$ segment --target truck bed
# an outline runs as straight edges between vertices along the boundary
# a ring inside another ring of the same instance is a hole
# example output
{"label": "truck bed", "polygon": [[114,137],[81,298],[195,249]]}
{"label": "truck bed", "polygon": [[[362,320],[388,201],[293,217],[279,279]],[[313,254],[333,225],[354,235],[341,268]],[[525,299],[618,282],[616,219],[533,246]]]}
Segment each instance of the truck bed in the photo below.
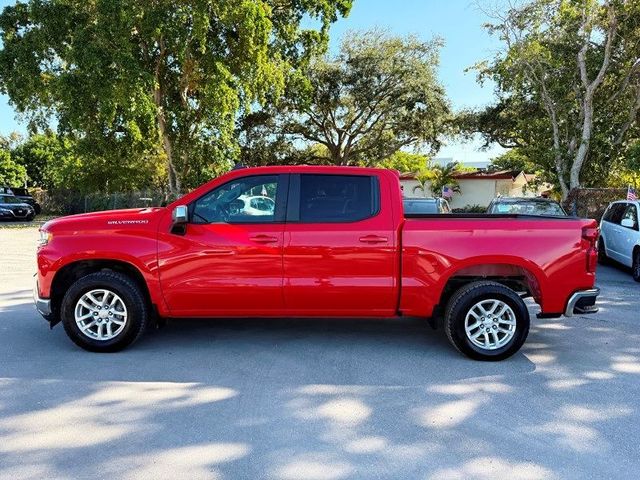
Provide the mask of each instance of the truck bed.
{"label": "truck bed", "polygon": [[578,220],[578,217],[566,216],[551,216],[537,215],[515,214],[499,214],[477,213],[433,213],[429,214],[411,213],[405,213],[403,218],[410,219],[480,219],[484,220],[499,219],[510,219],[533,220],[539,219],[552,220]]}

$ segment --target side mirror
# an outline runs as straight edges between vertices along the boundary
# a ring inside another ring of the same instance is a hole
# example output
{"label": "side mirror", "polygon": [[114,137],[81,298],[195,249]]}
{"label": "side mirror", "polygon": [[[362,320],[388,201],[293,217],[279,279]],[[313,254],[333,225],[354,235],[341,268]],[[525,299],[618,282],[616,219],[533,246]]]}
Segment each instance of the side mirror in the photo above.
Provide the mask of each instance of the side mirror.
{"label": "side mirror", "polygon": [[623,218],[621,222],[621,226],[628,228],[635,228],[635,221],[634,223],[633,219],[627,218]]}
{"label": "side mirror", "polygon": [[184,205],[180,205],[175,207],[172,213],[172,217],[173,225],[180,225],[188,223],[188,207]]}
{"label": "side mirror", "polygon": [[184,235],[186,232],[186,226],[188,222],[188,207],[184,205],[179,205],[174,208],[172,215],[172,225],[171,232],[177,234]]}

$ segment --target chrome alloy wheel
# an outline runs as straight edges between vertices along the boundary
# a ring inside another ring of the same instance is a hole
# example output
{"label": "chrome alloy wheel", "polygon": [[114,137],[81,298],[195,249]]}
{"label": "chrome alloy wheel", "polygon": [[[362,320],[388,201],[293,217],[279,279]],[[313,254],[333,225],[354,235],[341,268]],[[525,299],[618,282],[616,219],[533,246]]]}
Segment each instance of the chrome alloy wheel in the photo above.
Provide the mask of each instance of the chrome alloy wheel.
{"label": "chrome alloy wheel", "polygon": [[126,326],[127,318],[127,309],[122,299],[115,293],[106,289],[94,289],[82,295],[76,304],[74,314],[76,323],[81,332],[89,338],[101,341],[107,341],[112,339],[119,335]]}
{"label": "chrome alloy wheel", "polygon": [[516,330],[516,318],[512,309],[508,304],[496,299],[486,299],[475,304],[468,312],[465,318],[465,331],[468,339],[477,347],[487,350],[495,350],[504,346],[514,337]]}

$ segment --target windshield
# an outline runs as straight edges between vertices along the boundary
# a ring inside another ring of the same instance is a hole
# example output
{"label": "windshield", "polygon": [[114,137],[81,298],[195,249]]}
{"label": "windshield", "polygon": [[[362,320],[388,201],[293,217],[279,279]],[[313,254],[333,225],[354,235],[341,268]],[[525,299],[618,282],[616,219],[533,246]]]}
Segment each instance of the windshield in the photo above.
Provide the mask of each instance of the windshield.
{"label": "windshield", "polygon": [[20,204],[24,203],[24,202],[17,198],[13,196],[0,196],[0,203],[7,204]]}
{"label": "windshield", "polygon": [[566,213],[558,203],[551,201],[525,201],[511,202],[497,202],[493,204],[489,213],[496,214],[521,214],[528,215],[551,216],[566,216]]}

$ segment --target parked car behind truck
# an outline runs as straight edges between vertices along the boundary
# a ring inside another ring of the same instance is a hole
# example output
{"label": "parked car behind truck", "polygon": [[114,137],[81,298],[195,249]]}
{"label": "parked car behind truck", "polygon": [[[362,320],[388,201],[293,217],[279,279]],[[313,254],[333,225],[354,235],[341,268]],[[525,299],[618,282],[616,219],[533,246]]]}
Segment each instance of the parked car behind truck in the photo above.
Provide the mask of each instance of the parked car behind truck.
{"label": "parked car behind truck", "polygon": [[541,216],[566,216],[567,214],[561,205],[557,202],[550,199],[537,197],[533,198],[529,197],[499,197],[492,200],[487,209],[487,213],[494,214],[521,214]]}
{"label": "parked car behind truck", "polygon": [[[594,312],[598,290],[594,287],[598,230],[595,220],[504,215],[435,215],[405,214],[398,175],[390,170],[361,168],[295,166],[237,169],[204,185],[166,207],[109,211],[64,217],[47,222],[41,229],[35,302],[38,309],[52,326],[61,321],[69,337],[82,348],[98,352],[120,350],[135,341],[150,324],[164,318],[223,317],[422,317],[442,326],[454,347],[471,358],[496,361],[515,354],[527,338],[531,318],[522,297],[531,296],[539,305],[541,318]],[[276,208],[268,215],[252,215],[236,207],[237,199],[255,192],[269,192]]]}
{"label": "parked car behind truck", "polygon": [[599,258],[601,263],[605,263],[611,259],[626,266],[631,267],[634,280],[640,283],[640,201],[618,201],[610,204],[603,215],[600,225],[601,235],[599,242]]}
{"label": "parked car behind truck", "polygon": [[440,198],[435,198],[405,198],[403,201],[404,212],[408,214],[444,214],[451,213],[451,209],[447,200]]}
{"label": "parked car behind truck", "polygon": [[0,194],[0,220],[15,220],[32,221],[36,214],[32,206],[11,194]]}

